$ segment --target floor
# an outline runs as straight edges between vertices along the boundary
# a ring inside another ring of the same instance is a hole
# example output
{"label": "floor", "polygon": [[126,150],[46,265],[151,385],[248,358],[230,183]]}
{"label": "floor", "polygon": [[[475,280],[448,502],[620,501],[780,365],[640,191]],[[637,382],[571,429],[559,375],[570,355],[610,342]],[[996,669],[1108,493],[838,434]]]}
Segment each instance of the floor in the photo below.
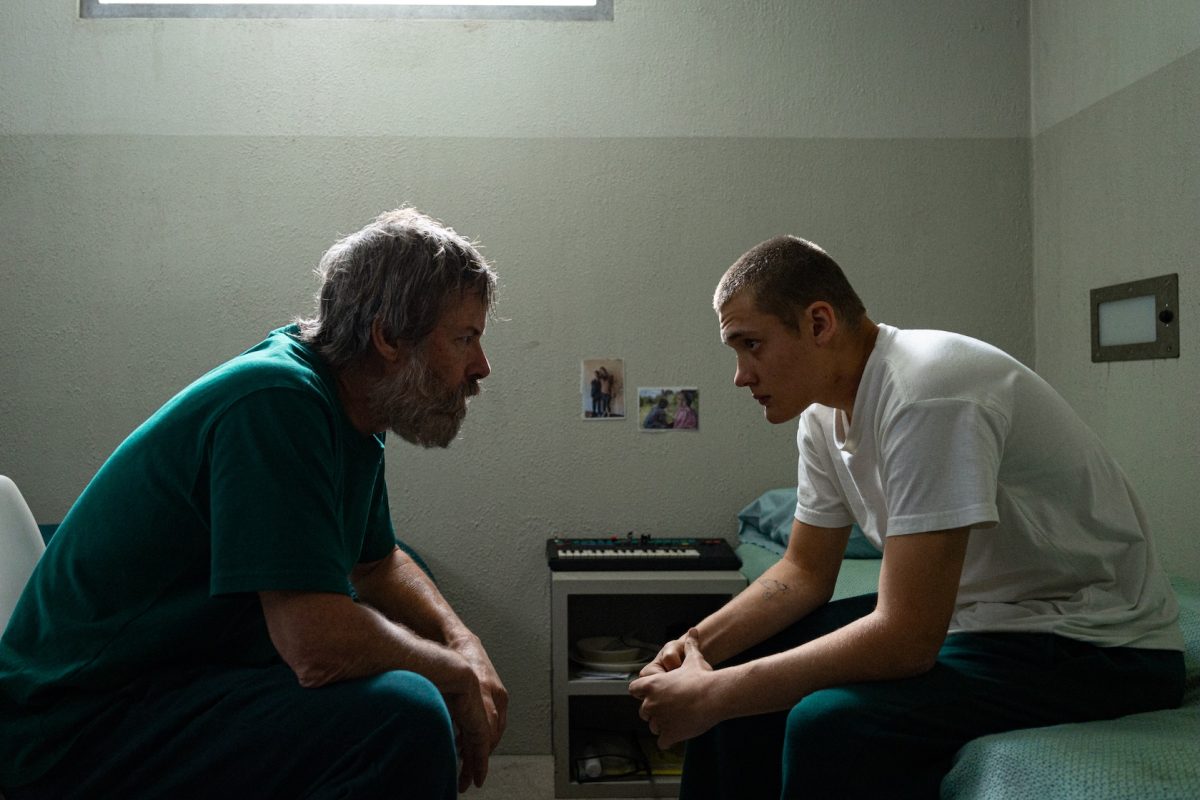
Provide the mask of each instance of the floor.
{"label": "floor", "polygon": [[[482,789],[471,788],[462,797],[466,800],[554,800],[553,756],[505,756],[492,756],[489,762],[489,774]],[[630,800],[649,800],[641,798],[630,798]]]}
{"label": "floor", "polygon": [[[553,756],[493,756],[489,763],[489,774],[482,788],[471,787],[462,797],[466,800],[554,800],[553,781]],[[631,798],[628,800],[654,800],[651,798]],[[0,791],[0,800],[5,796]]]}
{"label": "floor", "polygon": [[553,756],[513,756],[493,755],[489,761],[489,774],[482,788],[471,787],[464,796],[464,800],[550,800],[554,799],[553,782]]}

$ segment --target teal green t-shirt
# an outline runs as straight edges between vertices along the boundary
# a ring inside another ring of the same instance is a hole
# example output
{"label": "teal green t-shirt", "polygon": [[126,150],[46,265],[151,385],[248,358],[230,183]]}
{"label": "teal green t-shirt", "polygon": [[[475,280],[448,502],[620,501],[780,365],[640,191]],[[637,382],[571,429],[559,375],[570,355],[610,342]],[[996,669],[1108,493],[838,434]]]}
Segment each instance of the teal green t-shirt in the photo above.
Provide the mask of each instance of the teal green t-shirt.
{"label": "teal green t-shirt", "polygon": [[351,593],[348,575],[356,563],[384,558],[395,545],[384,480],[383,435],[361,435],[350,423],[339,401],[334,378],[317,354],[293,338],[295,326],[273,331],[265,341],[205,375],[176,395],[122,443],[92,479],[57,530],[22,595],[0,644],[0,786],[24,786],[52,768],[92,717],[113,703],[116,690],[138,680],[174,669],[278,664],[256,591],[285,590]]}

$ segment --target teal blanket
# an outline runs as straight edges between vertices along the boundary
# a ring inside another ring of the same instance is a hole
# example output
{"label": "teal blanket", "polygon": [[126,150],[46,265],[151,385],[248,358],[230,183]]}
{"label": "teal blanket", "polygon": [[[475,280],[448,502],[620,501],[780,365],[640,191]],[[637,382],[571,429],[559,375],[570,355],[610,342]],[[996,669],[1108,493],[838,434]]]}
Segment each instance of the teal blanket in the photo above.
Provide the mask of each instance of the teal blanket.
{"label": "teal blanket", "polygon": [[1181,605],[1180,621],[1186,644],[1187,689],[1181,709],[1137,714],[1113,720],[1023,730],[983,737],[965,745],[956,756],[955,766],[942,783],[941,798],[968,798],[972,800],[1008,800],[1052,798],[1056,800],[1193,800],[1200,798],[1200,582],[1172,579]]}

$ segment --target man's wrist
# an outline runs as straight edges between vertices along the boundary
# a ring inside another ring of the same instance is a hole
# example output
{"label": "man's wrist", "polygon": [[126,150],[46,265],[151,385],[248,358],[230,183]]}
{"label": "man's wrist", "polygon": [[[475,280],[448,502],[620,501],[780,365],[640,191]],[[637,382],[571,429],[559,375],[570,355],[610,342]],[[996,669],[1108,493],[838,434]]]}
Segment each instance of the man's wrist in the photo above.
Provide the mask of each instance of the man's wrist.
{"label": "man's wrist", "polygon": [[449,649],[448,657],[451,662],[450,673],[450,679],[444,691],[450,694],[466,694],[479,691],[479,678],[469,660],[455,649]]}
{"label": "man's wrist", "polygon": [[738,716],[742,701],[738,697],[738,688],[744,686],[746,675],[745,665],[740,665],[718,670],[714,670],[710,673],[711,683],[709,690],[706,694],[710,704],[710,710],[714,716],[714,722],[722,721]]}
{"label": "man's wrist", "polygon": [[451,627],[444,632],[444,639],[447,646],[457,651],[473,648],[477,647],[481,645],[481,641],[472,631],[460,623]]}

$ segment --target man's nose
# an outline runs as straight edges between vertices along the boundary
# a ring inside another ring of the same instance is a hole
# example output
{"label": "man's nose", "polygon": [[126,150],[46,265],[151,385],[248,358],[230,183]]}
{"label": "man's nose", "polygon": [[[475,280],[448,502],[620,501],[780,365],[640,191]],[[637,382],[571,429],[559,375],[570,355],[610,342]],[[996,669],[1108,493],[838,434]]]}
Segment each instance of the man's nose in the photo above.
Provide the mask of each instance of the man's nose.
{"label": "man's nose", "polygon": [[735,370],[734,383],[738,388],[752,385],[753,381],[752,375],[749,369],[739,361]]}
{"label": "man's nose", "polygon": [[472,361],[469,376],[472,380],[481,380],[485,378],[490,374],[491,370],[490,364],[484,352],[481,344],[476,343],[476,351],[474,359]]}

